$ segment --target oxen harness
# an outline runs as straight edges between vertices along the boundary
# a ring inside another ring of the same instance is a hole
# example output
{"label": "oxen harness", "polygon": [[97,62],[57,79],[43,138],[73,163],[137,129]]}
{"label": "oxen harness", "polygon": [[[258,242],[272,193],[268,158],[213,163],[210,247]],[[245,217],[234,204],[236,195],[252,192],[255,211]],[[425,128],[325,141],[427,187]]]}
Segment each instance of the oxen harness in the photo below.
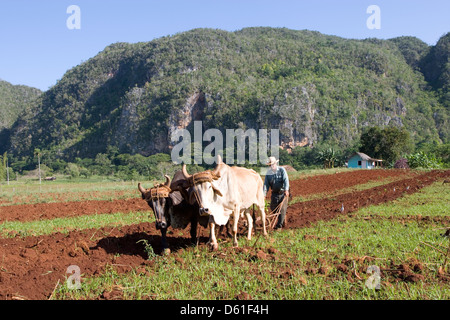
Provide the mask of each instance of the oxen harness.
{"label": "oxen harness", "polygon": [[192,176],[187,179],[187,183],[189,184],[189,187],[192,187],[198,184],[200,184],[206,182],[213,182],[211,181],[216,180],[220,177],[216,175],[214,175],[211,171],[207,170],[209,171],[205,171],[197,173],[192,174]]}
{"label": "oxen harness", "polygon": [[152,200],[156,200],[161,198],[165,198],[169,197],[169,194],[172,190],[168,186],[161,184],[150,189],[150,197]]}
{"label": "oxen harness", "polygon": [[[209,170],[201,172],[192,174],[187,180],[187,183],[188,187],[193,187],[196,185],[206,182],[211,182],[220,178],[220,176],[215,174]],[[193,188],[194,195],[200,208],[204,208],[197,190]]]}
{"label": "oxen harness", "polygon": [[[151,200],[152,202],[157,201],[162,198],[168,198],[169,194],[172,190],[167,186],[163,184],[160,184],[156,186],[150,189],[149,188],[150,195],[151,196],[145,200]],[[160,223],[161,221],[159,218],[157,214],[155,214],[155,218],[157,223]],[[155,207],[155,205],[152,206]]]}

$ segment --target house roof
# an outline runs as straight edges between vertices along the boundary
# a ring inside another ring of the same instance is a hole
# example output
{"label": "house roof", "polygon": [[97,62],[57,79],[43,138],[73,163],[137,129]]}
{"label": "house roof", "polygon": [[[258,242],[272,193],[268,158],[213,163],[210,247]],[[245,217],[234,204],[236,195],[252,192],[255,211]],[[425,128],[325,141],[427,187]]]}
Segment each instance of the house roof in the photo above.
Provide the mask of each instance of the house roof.
{"label": "house roof", "polygon": [[366,154],[361,152],[357,152],[353,154],[349,157],[349,159],[356,155],[358,155],[362,160],[369,161],[375,161],[379,162],[384,161],[380,159],[376,159],[372,158]]}

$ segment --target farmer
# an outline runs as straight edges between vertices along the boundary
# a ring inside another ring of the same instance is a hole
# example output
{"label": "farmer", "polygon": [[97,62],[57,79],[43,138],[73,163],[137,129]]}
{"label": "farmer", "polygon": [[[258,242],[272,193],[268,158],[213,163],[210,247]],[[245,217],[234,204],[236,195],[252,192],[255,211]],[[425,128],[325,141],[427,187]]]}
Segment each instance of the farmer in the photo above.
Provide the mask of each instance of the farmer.
{"label": "farmer", "polygon": [[[284,225],[288,201],[289,195],[289,181],[288,176],[286,171],[283,167],[279,167],[278,164],[279,160],[274,157],[269,157],[267,164],[270,167],[267,171],[263,188],[265,198],[269,188],[273,189],[272,190],[270,208],[272,212],[283,202],[282,206],[276,211],[280,210],[279,211],[278,219],[274,229],[281,229]],[[287,201],[282,202],[285,198]]]}

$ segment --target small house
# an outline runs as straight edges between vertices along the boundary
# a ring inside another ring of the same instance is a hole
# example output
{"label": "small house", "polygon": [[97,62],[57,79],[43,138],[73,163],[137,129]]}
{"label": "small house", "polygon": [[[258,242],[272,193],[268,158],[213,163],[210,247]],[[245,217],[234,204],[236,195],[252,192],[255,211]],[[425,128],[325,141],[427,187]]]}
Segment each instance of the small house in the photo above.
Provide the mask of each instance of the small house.
{"label": "small house", "polygon": [[382,160],[378,159],[371,158],[371,157],[365,154],[360,152],[355,152],[348,160],[347,168],[354,168],[371,169],[373,168],[382,166]]}

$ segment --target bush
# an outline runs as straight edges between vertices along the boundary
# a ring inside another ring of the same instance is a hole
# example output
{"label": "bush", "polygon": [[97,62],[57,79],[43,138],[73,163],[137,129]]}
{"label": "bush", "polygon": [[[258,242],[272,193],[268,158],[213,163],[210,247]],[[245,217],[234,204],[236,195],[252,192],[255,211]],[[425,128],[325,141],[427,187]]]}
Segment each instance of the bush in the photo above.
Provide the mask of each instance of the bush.
{"label": "bush", "polygon": [[439,159],[433,154],[429,154],[422,152],[417,152],[419,153],[411,154],[406,156],[410,168],[442,168],[442,161]]}
{"label": "bush", "polygon": [[404,158],[400,158],[402,159],[397,160],[394,165],[394,168],[399,169],[408,169],[410,168],[408,164],[408,160]]}
{"label": "bush", "polygon": [[66,172],[65,173],[69,175],[73,178],[76,178],[80,176],[80,171],[79,166],[73,163],[68,163],[66,168]]}
{"label": "bush", "polygon": [[88,178],[92,176],[92,174],[87,168],[81,167],[79,169],[79,173],[80,177]]}

